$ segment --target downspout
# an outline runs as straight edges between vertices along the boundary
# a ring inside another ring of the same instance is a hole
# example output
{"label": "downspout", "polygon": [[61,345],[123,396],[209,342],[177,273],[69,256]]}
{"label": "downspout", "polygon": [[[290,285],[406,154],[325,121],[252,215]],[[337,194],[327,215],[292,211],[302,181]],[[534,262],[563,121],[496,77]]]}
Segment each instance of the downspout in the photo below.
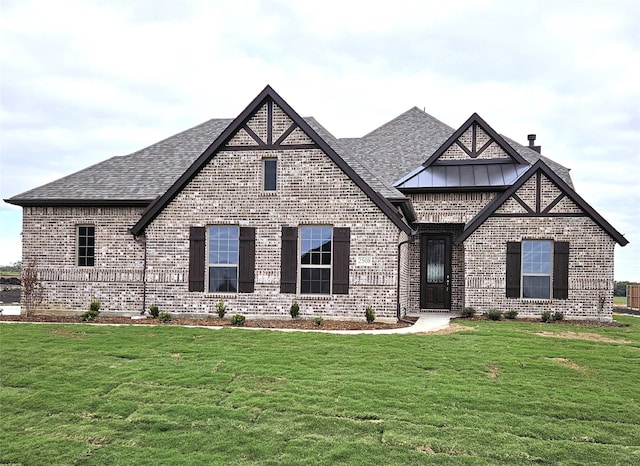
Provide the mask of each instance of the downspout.
{"label": "downspout", "polygon": [[400,294],[401,278],[400,280],[401,266],[401,247],[406,244],[413,244],[417,231],[413,230],[408,239],[399,243],[397,251],[397,278],[396,301],[396,310],[397,318],[398,322],[403,322],[412,325],[414,324],[414,322],[406,319],[403,319],[401,315]]}
{"label": "downspout", "polygon": [[147,259],[147,245],[146,236],[143,232],[143,234],[139,236],[135,236],[135,240],[143,246],[143,258],[142,281],[143,288],[142,301],[142,309],[140,313],[142,315],[144,315],[146,311],[146,281]]}

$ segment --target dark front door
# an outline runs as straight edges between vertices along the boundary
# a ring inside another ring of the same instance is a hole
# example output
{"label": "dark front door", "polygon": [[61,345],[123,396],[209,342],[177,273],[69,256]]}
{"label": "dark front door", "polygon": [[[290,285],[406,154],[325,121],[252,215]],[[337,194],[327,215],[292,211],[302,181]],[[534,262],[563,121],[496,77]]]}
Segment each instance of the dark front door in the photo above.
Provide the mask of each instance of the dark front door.
{"label": "dark front door", "polygon": [[421,237],[421,309],[449,309],[451,301],[451,243],[450,236],[446,235],[435,235],[429,234]]}

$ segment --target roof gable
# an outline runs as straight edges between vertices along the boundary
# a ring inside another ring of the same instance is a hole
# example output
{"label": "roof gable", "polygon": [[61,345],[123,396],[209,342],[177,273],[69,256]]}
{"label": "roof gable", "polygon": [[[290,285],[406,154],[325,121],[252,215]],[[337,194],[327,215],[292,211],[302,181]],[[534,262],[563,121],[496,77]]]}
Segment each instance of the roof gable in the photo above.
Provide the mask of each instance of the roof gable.
{"label": "roof gable", "polygon": [[459,161],[473,162],[477,161],[490,162],[528,164],[526,160],[519,154],[475,112],[472,116],[446,140],[422,165],[427,168],[435,163],[443,163]]}
{"label": "roof gable", "polygon": [[269,85],[243,110],[166,192],[151,204],[131,230],[132,234],[140,235],[145,229],[175,197],[204,167],[220,150],[238,150],[308,149],[317,148],[321,150],[359,187],[394,224],[407,233],[411,233],[411,228],[404,222],[396,209],[377,192],[372,189],[336,152],[333,148],[316,133],[307,122],[292,109]]}
{"label": "roof gable", "polygon": [[557,217],[588,216],[613,239],[623,247],[629,241],[601,216],[565,182],[540,159],[509,188],[490,202],[472,219],[465,226],[461,235],[454,240],[456,244],[462,243],[490,217]]}

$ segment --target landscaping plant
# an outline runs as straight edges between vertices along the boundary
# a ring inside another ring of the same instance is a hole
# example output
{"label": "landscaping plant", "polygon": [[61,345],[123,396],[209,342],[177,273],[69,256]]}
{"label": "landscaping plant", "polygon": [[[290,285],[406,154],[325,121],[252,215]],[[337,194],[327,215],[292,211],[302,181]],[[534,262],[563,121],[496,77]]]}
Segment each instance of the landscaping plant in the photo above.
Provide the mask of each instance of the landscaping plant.
{"label": "landscaping plant", "polygon": [[374,322],[376,317],[375,312],[372,307],[373,306],[367,306],[366,310],[365,311],[365,316],[367,323],[371,324],[372,323]]}
{"label": "landscaping plant", "polygon": [[227,307],[225,303],[221,298],[216,305],[216,310],[217,314],[220,319],[223,319],[226,313]]}
{"label": "landscaping plant", "polygon": [[298,302],[295,300],[294,300],[290,308],[290,314],[292,318],[297,318],[299,315],[300,308]]}

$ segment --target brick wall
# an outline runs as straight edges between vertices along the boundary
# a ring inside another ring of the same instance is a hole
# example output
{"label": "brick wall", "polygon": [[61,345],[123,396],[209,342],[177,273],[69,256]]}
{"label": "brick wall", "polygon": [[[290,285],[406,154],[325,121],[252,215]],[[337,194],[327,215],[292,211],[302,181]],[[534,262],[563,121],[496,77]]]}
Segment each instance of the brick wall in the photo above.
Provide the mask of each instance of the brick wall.
{"label": "brick wall", "polygon": [[[613,282],[613,258],[615,242],[588,217],[550,218],[494,218],[489,219],[464,242],[466,278],[465,283],[465,305],[474,307],[481,312],[494,308],[504,311],[515,310],[522,316],[538,317],[545,310],[563,312],[568,319],[595,319],[610,320],[612,316]],[[569,295],[567,300],[550,299],[546,300],[505,298],[505,286],[506,242],[524,239],[545,239],[569,242]]]}
{"label": "brick wall", "polygon": [[[23,264],[35,263],[44,291],[42,310],[87,310],[92,298],[101,300],[104,311],[131,310],[141,310],[143,249],[127,231],[138,219],[142,209],[138,208],[90,207],[24,207],[23,212]],[[76,262],[76,230],[78,225],[95,225],[95,267],[77,267]]]}
{"label": "brick wall", "polygon": [[[372,305],[378,317],[393,319],[396,311],[397,243],[402,239],[398,229],[378,208],[321,150],[246,151],[221,151],[162,212],[147,228],[148,259],[147,282],[147,303],[155,303],[163,310],[175,313],[215,313],[215,304],[220,298],[226,301],[229,313],[289,315],[288,310],[294,298],[299,302],[302,315],[336,316],[363,319],[366,306]],[[307,225],[324,224],[351,229],[350,289],[348,295],[312,296],[297,294],[280,294],[281,226]],[[255,293],[228,294],[188,292],[187,282],[188,274],[189,226],[232,224],[256,227]],[[262,157],[278,158],[278,187],[275,193],[262,192]],[[372,259],[371,266],[366,265],[359,257]]]}

